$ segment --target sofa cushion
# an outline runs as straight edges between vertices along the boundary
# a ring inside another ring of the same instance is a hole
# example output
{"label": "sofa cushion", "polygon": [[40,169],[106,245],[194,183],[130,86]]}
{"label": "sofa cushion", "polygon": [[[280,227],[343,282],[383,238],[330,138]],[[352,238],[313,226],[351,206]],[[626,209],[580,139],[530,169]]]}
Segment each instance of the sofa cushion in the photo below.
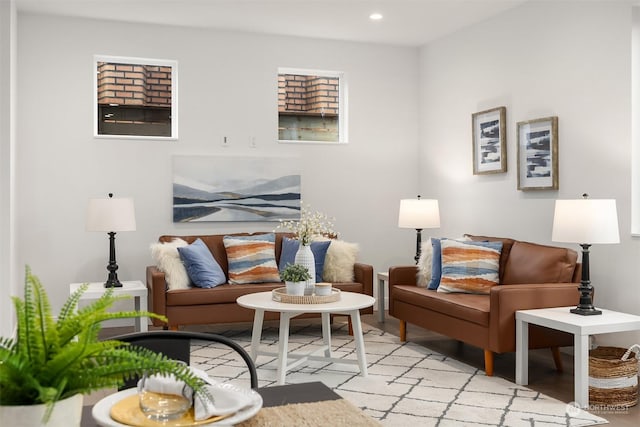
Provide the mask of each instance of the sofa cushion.
{"label": "sofa cushion", "polygon": [[416,306],[435,311],[453,317],[472,322],[485,327],[489,326],[489,312],[490,300],[489,295],[452,293],[444,293],[431,290],[410,285],[396,285],[394,288],[394,299]]}
{"label": "sofa cushion", "polygon": [[505,238],[473,235],[465,234],[465,238],[466,237],[473,241],[487,241],[491,242],[495,241],[502,242],[502,248],[500,258],[500,274],[499,272],[500,280],[500,284],[504,283],[504,273],[506,264],[512,247],[515,242],[515,239]]}
{"label": "sofa cushion", "polygon": [[226,283],[226,277],[221,268],[212,255],[209,249],[202,240],[198,238],[191,244],[187,246],[177,247],[178,251],[191,281],[195,286],[205,288],[211,288]]}
{"label": "sofa cushion", "polygon": [[359,244],[347,242],[335,239],[332,239],[326,254],[323,272],[323,281],[335,283],[340,282],[354,282],[354,267],[359,251]]}
{"label": "sofa cushion", "polygon": [[465,293],[488,294],[491,287],[499,284],[499,261],[502,246],[502,242],[462,242],[454,240],[441,240],[442,273],[438,292],[456,292]]}
{"label": "sofa cushion", "polygon": [[437,290],[440,284],[442,263],[441,252],[441,238],[429,238],[432,246],[432,259],[431,278],[427,286],[428,289],[433,290]]}
{"label": "sofa cushion", "polygon": [[238,284],[280,282],[279,273],[275,257],[275,234],[270,233],[266,234],[245,236],[224,236],[223,241],[227,254],[229,273],[229,283]]}
{"label": "sofa cushion", "polygon": [[168,290],[179,289],[188,289],[191,283],[186,269],[180,257],[178,250],[179,247],[188,246],[187,242],[178,238],[174,238],[166,243],[158,242],[150,245],[151,254],[159,270],[165,273]]}
{"label": "sofa cushion", "polygon": [[[441,244],[441,241],[448,238],[435,238],[433,237],[428,240],[431,242],[432,248],[431,261],[432,259],[431,276],[430,280],[427,285],[427,288],[433,290],[437,290],[440,284],[442,269]],[[470,240],[466,235],[456,239],[454,239],[460,241],[466,241]]]}
{"label": "sofa cushion", "polygon": [[[312,252],[314,256],[316,277],[315,278],[316,282],[323,282],[323,270],[327,251],[331,242],[329,241],[317,241],[310,244]],[[284,237],[282,243],[282,250],[279,262],[279,270],[281,273],[288,264],[294,264],[296,254],[299,248],[300,243],[299,240]]]}
{"label": "sofa cushion", "polygon": [[[193,243],[198,237],[205,243],[220,266],[227,276],[228,274],[228,262],[226,250],[223,241],[224,235],[175,236],[172,235],[163,235],[159,237],[159,241],[164,243],[169,242],[176,238],[180,238],[188,243]],[[275,250],[276,262],[279,258],[281,249],[281,242],[284,237],[293,237],[292,233],[277,232],[279,233],[275,233]],[[234,233],[229,235],[236,236],[240,236],[261,235],[269,232],[257,232],[255,233]]]}
{"label": "sofa cushion", "polygon": [[577,252],[571,249],[559,247],[541,245],[527,242],[516,241],[512,246],[509,257],[506,263],[504,272],[503,283],[508,284],[523,284],[556,283],[571,282],[576,265],[577,259]]}
{"label": "sofa cushion", "polygon": [[418,270],[416,278],[417,280],[417,286],[423,287],[427,287],[431,281],[432,273],[432,266],[433,246],[431,242],[431,237],[424,242],[421,243],[420,250],[420,257],[418,261]]}
{"label": "sofa cushion", "polygon": [[[166,304],[168,307],[187,306],[201,306],[211,304],[236,304],[237,297],[253,293],[271,291],[284,286],[282,282],[276,282],[272,283],[251,283],[240,286],[231,284],[225,284],[217,286],[213,292],[209,289],[193,288],[186,290],[178,290],[166,293]],[[364,286],[360,283],[354,282],[334,284],[333,286],[343,291],[358,293],[364,293]]]}

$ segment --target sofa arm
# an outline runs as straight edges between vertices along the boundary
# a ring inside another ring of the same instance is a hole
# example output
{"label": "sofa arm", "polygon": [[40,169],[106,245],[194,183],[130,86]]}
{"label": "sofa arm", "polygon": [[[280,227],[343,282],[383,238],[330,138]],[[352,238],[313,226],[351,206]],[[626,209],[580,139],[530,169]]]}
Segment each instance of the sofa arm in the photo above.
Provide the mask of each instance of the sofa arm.
{"label": "sofa arm", "polygon": [[[155,266],[148,266],[146,269],[146,277],[148,292],[148,311],[161,315],[166,316],[166,296],[167,286],[165,278],[165,273],[161,271]],[[164,322],[154,318],[155,319],[151,319],[154,326],[167,326]]]}
{"label": "sofa arm", "polygon": [[360,263],[354,263],[354,278],[355,282],[363,284],[363,292],[368,295],[373,296],[373,268],[371,265]]}
{"label": "sofa arm", "polygon": [[569,306],[577,306],[579,299],[576,283],[546,283],[544,284],[533,284],[501,285],[492,287],[490,291],[490,331],[489,344],[491,350],[499,353],[515,351],[515,312],[521,310]]}
{"label": "sofa arm", "polygon": [[402,285],[417,286],[417,280],[418,266],[394,266],[389,268],[389,280],[388,284],[389,302],[389,314],[393,316],[395,314],[394,299],[395,286]]}
{"label": "sofa arm", "polygon": [[417,285],[417,280],[418,266],[395,266],[389,268],[389,286],[398,285]]}

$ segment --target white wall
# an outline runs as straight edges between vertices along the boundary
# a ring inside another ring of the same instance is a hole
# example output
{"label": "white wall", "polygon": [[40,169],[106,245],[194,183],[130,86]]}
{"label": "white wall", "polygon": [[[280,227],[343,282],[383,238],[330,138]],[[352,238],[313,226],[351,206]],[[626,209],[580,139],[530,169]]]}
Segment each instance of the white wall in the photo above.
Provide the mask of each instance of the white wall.
{"label": "white wall", "polygon": [[[420,187],[422,194],[440,198],[442,227],[437,234],[456,236],[466,233],[494,235],[550,244],[554,202],[558,198],[577,198],[586,191],[593,198],[616,198],[622,240],[620,245],[593,245],[591,252],[591,280],[596,289],[597,306],[640,315],[640,294],[637,282],[639,270],[640,242],[630,236],[631,218],[631,7],[629,3],[609,2],[529,2],[499,16],[432,43],[421,49],[420,62],[421,133],[420,140]],[[559,191],[517,191],[516,122],[547,116],[559,116]],[[472,172],[471,137],[471,113],[503,105],[507,107],[507,143],[508,173],[474,176]],[[640,335],[626,336],[605,336],[602,341],[617,340],[626,345],[640,341]]]}
{"label": "white wall", "polygon": [[15,229],[14,225],[15,215],[14,203],[15,191],[14,167],[16,123],[16,51],[17,17],[15,4],[13,0],[0,2],[0,62],[0,237],[0,302],[0,336],[9,337],[13,331],[13,311],[10,296],[16,293],[19,287],[15,281],[16,274],[15,255]]}
{"label": "white wall", "polygon": [[[53,308],[59,307],[68,294],[68,283],[105,280],[109,245],[106,234],[84,232],[84,216],[88,198],[113,194],[135,198],[138,231],[116,235],[119,279],[144,279],[145,266],[151,264],[148,246],[162,234],[191,234],[273,230],[277,223],[228,223],[172,224],[171,155],[291,156],[302,165],[302,196],[315,209],[336,217],[336,227],[344,239],[361,244],[360,260],[373,265],[376,270],[386,270],[390,264],[411,263],[415,232],[397,229],[398,199],[417,195],[418,49],[161,26],[124,24],[18,13],[18,50],[19,128],[17,171],[19,182],[17,209],[19,220],[17,231],[19,265],[29,264],[51,293]],[[93,139],[92,135],[93,105],[93,54],[173,59],[179,63],[179,142],[170,142]],[[342,146],[319,145],[278,145],[277,136],[276,68],[292,67],[346,71],[349,85],[349,144]],[[219,144],[223,135],[229,136],[231,146],[225,149]],[[249,137],[255,135],[258,148],[249,148]]]}

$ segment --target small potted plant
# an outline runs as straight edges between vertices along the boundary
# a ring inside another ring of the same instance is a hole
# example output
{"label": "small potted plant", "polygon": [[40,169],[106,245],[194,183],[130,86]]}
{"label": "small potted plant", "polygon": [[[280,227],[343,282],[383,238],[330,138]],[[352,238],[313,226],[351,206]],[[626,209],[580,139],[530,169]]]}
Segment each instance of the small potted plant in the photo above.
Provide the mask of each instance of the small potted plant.
{"label": "small potted plant", "polygon": [[104,388],[116,388],[123,385],[126,379],[147,374],[173,374],[176,379],[183,381],[195,391],[208,397],[203,380],[195,375],[186,365],[144,348],[113,340],[100,340],[98,335],[103,321],[113,319],[144,317],[153,317],[166,321],[166,317],[144,311],[107,312],[114,302],[128,297],[114,297],[112,289],[106,291],[102,297],[86,307],[78,308],[79,298],[89,285],[84,285],[69,297],[56,318],[52,314],[48,298],[42,285],[27,266],[24,299],[13,297],[17,319],[16,337],[0,337],[0,425],[14,425],[79,426],[82,409],[82,395]]}
{"label": "small potted plant", "polygon": [[306,283],[311,277],[308,268],[300,264],[287,264],[287,265],[280,274],[281,279],[285,281],[287,294],[292,295],[304,295]]}

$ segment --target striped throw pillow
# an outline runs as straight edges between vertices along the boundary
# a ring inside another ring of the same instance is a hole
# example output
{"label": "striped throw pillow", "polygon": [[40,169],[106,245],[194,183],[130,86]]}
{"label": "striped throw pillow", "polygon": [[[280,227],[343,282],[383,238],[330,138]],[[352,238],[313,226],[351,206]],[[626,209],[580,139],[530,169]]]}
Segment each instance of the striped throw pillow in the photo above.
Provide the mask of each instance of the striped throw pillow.
{"label": "striped throw pillow", "polygon": [[499,285],[499,263],[502,246],[502,242],[464,242],[453,240],[444,239],[441,241],[442,275],[437,292],[454,292],[480,294],[488,294],[492,286]]}
{"label": "striped throw pillow", "polygon": [[223,242],[226,250],[228,261],[228,267],[229,283],[234,284],[263,283],[274,283],[281,282],[278,269],[275,258],[275,233],[248,236],[223,236]]}

